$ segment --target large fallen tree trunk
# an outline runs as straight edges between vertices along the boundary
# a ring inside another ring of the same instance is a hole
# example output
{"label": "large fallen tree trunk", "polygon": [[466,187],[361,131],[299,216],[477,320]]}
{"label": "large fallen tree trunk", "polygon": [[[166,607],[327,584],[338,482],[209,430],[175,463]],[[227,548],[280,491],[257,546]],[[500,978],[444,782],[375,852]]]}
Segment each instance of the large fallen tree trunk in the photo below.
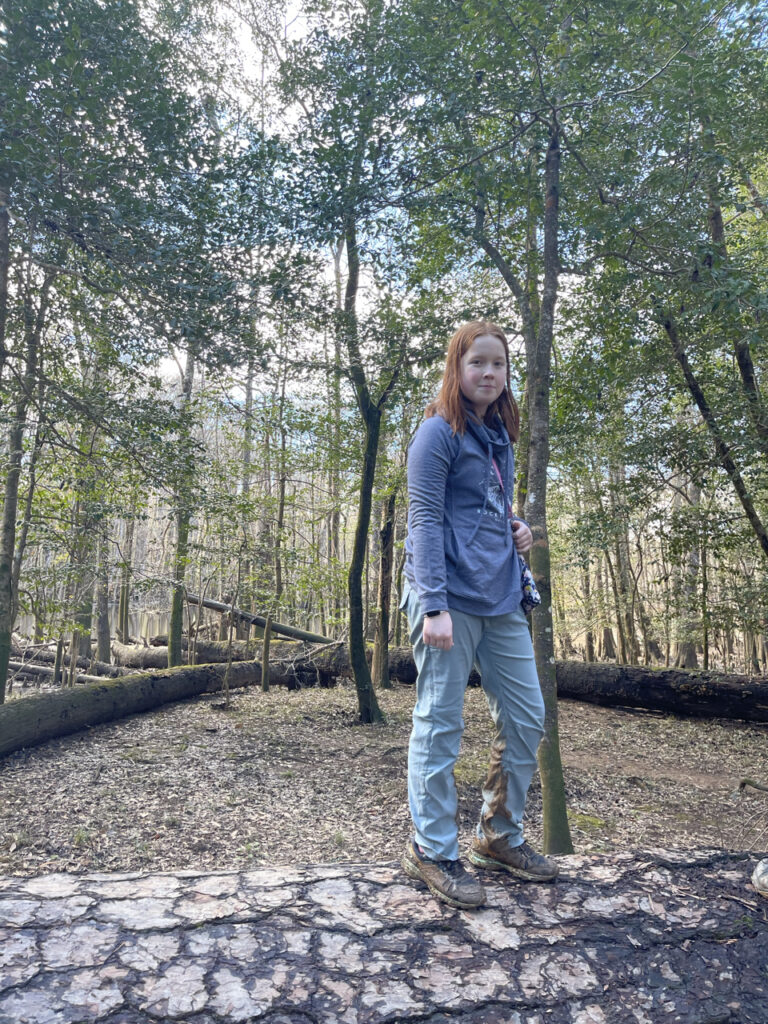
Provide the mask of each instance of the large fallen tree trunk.
{"label": "large fallen tree trunk", "polygon": [[[168,647],[159,645],[146,646],[135,644],[123,644],[117,641],[112,642],[112,653],[117,665],[147,669],[168,667]],[[228,642],[206,641],[198,640],[195,646],[196,664],[222,663],[229,660],[230,649]],[[252,661],[260,655],[262,645],[260,641],[233,641],[231,648],[231,661]],[[182,650],[186,653],[188,649],[188,638],[182,637]]]}
{"label": "large fallen tree trunk", "polygon": [[271,866],[212,875],[192,871],[144,875],[57,875],[0,879],[5,961],[0,999],[0,1020],[150,1024],[165,1021],[349,1024],[535,1024],[764,1024],[768,1018],[768,905],[749,884],[754,858],[715,851],[655,851],[561,858],[561,878],[552,886],[520,885],[508,877],[485,876],[490,905],[474,912],[452,910],[406,880],[399,866],[393,863]]}
{"label": "large fallen tree trunk", "polygon": [[[224,663],[175,668],[124,676],[118,679],[92,682],[76,690],[70,688],[18,698],[0,705],[0,757],[11,752],[89,727],[159,707],[164,704],[222,690],[228,667]],[[317,665],[312,655],[286,658],[284,648],[295,655],[296,645],[276,645],[284,660],[270,663],[269,685],[282,685],[289,689],[316,686],[333,686],[338,677],[349,671],[349,661],[345,650],[340,644],[318,652],[323,667]],[[254,661],[232,663],[229,667],[228,685],[230,689],[261,683],[261,665]]]}
{"label": "large fallen tree trunk", "polygon": [[557,662],[558,693],[562,697],[609,706],[635,707],[691,716],[740,719],[759,722],[768,721],[768,678],[752,677],[694,671],[642,668],[634,666],[572,662]]}
{"label": "large fallen tree trunk", "polygon": [[[92,683],[77,689],[66,689],[44,694],[35,694],[0,704],[0,756],[96,725],[153,709],[167,703],[222,689],[227,665],[209,665],[172,669]],[[229,687],[233,688],[260,682],[261,670],[258,664],[251,662],[230,665]]]}

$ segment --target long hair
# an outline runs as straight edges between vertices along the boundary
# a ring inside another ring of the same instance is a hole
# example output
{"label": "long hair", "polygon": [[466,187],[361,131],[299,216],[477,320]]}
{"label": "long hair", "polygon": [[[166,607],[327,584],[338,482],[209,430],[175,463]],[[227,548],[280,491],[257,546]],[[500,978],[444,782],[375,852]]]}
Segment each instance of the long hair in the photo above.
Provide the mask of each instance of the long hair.
{"label": "long hair", "polygon": [[460,389],[461,359],[480,335],[490,335],[500,340],[504,347],[506,359],[506,384],[501,394],[488,408],[485,415],[485,421],[490,424],[496,415],[500,417],[512,442],[517,441],[520,431],[519,409],[511,391],[509,346],[503,330],[492,322],[482,320],[465,323],[454,333],[448,345],[444,375],[438,397],[425,408],[425,419],[439,414],[449,423],[454,433],[464,434],[467,424],[467,408]]}

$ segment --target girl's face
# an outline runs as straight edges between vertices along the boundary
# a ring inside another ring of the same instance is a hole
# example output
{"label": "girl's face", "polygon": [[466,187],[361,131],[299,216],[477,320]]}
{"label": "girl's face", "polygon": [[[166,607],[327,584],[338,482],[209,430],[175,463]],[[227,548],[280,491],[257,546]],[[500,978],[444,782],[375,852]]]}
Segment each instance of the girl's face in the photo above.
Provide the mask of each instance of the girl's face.
{"label": "girl's face", "polygon": [[502,393],[506,384],[507,372],[506,352],[502,341],[493,335],[486,334],[477,336],[461,359],[460,384],[461,391],[468,404],[478,417],[482,420],[488,408]]}

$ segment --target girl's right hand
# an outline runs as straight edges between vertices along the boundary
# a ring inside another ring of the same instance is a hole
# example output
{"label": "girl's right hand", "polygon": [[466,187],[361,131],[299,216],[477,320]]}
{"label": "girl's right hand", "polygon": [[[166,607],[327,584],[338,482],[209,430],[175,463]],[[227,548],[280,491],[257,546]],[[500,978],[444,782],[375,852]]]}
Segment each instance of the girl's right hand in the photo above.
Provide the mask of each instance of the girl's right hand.
{"label": "girl's right hand", "polygon": [[452,626],[452,619],[449,611],[443,611],[438,616],[424,617],[422,637],[423,641],[426,646],[449,651],[453,645]]}

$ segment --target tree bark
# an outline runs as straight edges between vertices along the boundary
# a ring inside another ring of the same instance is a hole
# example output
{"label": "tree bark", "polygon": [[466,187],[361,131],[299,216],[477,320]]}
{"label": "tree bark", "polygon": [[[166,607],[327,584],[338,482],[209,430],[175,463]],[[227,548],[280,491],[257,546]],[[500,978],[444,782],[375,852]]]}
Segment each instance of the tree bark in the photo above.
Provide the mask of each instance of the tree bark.
{"label": "tree bark", "polygon": [[383,721],[383,716],[377,701],[365,652],[364,617],[362,586],[380,429],[381,407],[371,400],[359,348],[356,305],[360,269],[355,220],[351,213],[345,218],[345,239],[348,269],[342,324],[342,331],[349,361],[349,367],[364,428],[365,444],[359,494],[358,513],[348,574],[349,620],[349,637],[351,660],[356,686],[361,720],[365,725]]}
{"label": "tree bark", "polygon": [[570,853],[573,849],[567,817],[559,738],[552,607],[550,549],[547,525],[547,474],[549,462],[551,357],[559,273],[559,183],[561,151],[558,126],[552,125],[545,167],[544,254],[544,280],[538,329],[535,345],[526,344],[527,384],[529,419],[528,490],[525,505],[525,517],[532,530],[534,543],[531,553],[531,568],[542,599],[532,616],[533,642],[537,668],[546,711],[545,732],[538,753],[543,802],[543,843],[545,852],[557,854]]}
{"label": "tree bark", "polygon": [[0,187],[0,375],[2,375],[5,365],[7,351],[6,346],[6,330],[8,306],[8,283],[10,264],[10,239],[9,224],[10,220],[8,207],[9,195],[4,182]]}
{"label": "tree bark", "polygon": [[111,636],[109,616],[109,584],[107,551],[108,537],[102,532],[99,538],[97,561],[97,574],[95,595],[96,613],[96,635],[97,641],[96,657],[99,661],[108,663],[111,659]]}
{"label": "tree bark", "polygon": [[185,368],[182,379],[180,416],[183,424],[182,436],[185,443],[181,445],[181,464],[175,494],[177,534],[172,570],[172,594],[169,627],[168,666],[173,667],[181,664],[182,658],[181,641],[185,603],[185,579],[188,560],[191,513],[190,501],[194,474],[192,458],[189,448],[189,426],[186,420],[190,405],[194,380],[196,356],[196,345],[189,343]]}
{"label": "tree bark", "polygon": [[375,687],[387,688],[391,685],[388,668],[388,656],[390,617],[390,606],[394,552],[394,538],[396,491],[392,490],[382,508],[382,524],[380,532],[380,562],[378,588],[377,613],[372,670],[372,677]]}
{"label": "tree bark", "polygon": [[[515,885],[497,875],[486,878],[490,906],[475,913],[458,912],[432,899],[424,887],[408,886],[396,863],[271,866],[215,873],[198,869],[146,875],[66,874],[4,879],[0,899],[5,944],[4,1001],[15,1021],[67,1020],[153,1024],[159,1021],[286,1024],[342,1022],[412,1024],[632,1024],[765,1024],[767,942],[766,903],[749,884],[756,858],[740,852],[658,850],[567,857],[557,886]],[[64,914],[77,915],[74,925],[60,922]],[[88,968],[61,967],[87,959]],[[143,967],[163,956],[162,968]]]}
{"label": "tree bark", "polygon": [[731,481],[750,525],[764,554],[768,559],[768,531],[756,509],[750,492],[735,462],[730,447],[725,439],[699,382],[694,373],[687,356],[686,348],[675,321],[672,316],[665,316],[662,321],[674,355],[683,373],[688,389],[696,404],[712,438],[720,462]]}
{"label": "tree bark", "polygon": [[55,275],[51,273],[45,276],[40,290],[37,312],[33,307],[31,294],[26,294],[24,300],[24,327],[25,363],[10,425],[8,447],[8,456],[2,517],[0,528],[0,682],[0,705],[5,701],[5,685],[11,648],[14,610],[12,581],[15,550],[19,484],[23,455],[23,442],[28,407],[34,388],[41,337],[48,311],[49,294]]}
{"label": "tree bark", "polygon": [[134,518],[128,518],[125,525],[125,532],[124,549],[121,553],[122,559],[121,576],[117,626],[116,633],[120,642],[126,644],[130,643],[129,624],[130,600],[131,566],[132,566],[135,523]]}

